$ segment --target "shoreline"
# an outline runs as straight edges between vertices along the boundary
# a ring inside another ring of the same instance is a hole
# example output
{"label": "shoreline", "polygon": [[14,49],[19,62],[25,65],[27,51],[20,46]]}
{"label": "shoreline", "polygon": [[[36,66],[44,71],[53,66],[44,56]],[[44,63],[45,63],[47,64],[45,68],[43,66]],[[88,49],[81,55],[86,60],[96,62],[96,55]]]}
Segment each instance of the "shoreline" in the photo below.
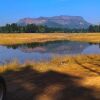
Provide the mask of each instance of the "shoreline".
{"label": "shoreline", "polygon": [[40,33],[42,34],[36,33],[38,34],[34,33],[32,34],[26,33],[28,34],[24,33],[20,33],[22,34],[15,33],[17,34],[0,34],[0,45],[14,45],[23,44],[27,43],[25,44],[32,43],[42,43],[56,41],[66,40],[67,42],[67,40],[70,41],[86,42],[95,43],[100,43],[100,33],[83,33],[85,34],[81,33],[73,33],[75,34],[68,33],[70,34],[66,33],[67,34],[59,33],[44,33],[46,34]]}

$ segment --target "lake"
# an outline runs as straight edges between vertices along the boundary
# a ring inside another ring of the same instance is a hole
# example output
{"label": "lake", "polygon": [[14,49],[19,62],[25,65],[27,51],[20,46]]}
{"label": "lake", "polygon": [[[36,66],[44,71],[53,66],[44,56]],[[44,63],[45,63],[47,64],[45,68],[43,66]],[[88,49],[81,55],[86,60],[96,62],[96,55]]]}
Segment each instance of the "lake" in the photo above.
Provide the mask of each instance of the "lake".
{"label": "lake", "polygon": [[70,55],[86,54],[100,54],[100,44],[85,43],[81,42],[64,41],[54,41],[54,42],[38,43],[23,44],[21,45],[5,46],[0,46],[0,64],[3,64],[8,63],[13,60],[15,59],[19,60],[20,63],[24,63],[26,61],[35,61],[48,60],[55,56]]}

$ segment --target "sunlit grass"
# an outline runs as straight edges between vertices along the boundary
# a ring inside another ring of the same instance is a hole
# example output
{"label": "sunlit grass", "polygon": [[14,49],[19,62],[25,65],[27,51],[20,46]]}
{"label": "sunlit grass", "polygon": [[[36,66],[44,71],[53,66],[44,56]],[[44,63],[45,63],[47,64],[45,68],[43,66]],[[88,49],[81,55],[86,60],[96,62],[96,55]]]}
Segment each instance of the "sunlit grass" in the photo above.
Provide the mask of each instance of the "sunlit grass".
{"label": "sunlit grass", "polygon": [[[25,87],[26,86],[29,86],[27,87],[26,87],[29,91],[30,88],[27,88],[29,87],[34,88],[32,84],[28,84],[28,82],[26,81],[20,80],[20,78],[21,76],[21,79],[26,79],[27,74],[28,76],[29,81],[39,81],[37,80],[31,80],[35,78],[32,77],[38,77],[43,74],[50,72],[53,72],[58,73],[62,75],[62,74],[68,76],[68,75],[70,76],[79,77],[79,79],[77,80],[72,79],[77,83],[78,87],[84,87],[90,89],[94,91],[93,94],[97,99],[100,98],[100,79],[100,55],[79,55],[77,56],[69,56],[55,57],[53,58],[49,61],[33,62],[27,62],[23,64],[19,64],[16,60],[11,62],[11,63],[0,66],[0,73],[4,76],[8,83],[8,86],[14,79],[14,82],[22,82],[21,85]],[[48,94],[49,95],[45,95],[48,99],[51,96],[49,90],[55,93],[63,89],[63,85],[59,85],[59,83],[57,84],[52,84],[46,88],[46,92],[42,94],[39,95],[39,98],[44,98],[44,94]],[[17,76],[13,73],[15,73],[19,73],[21,74],[16,74],[20,76]],[[34,71],[38,73],[38,75],[35,75]],[[40,77],[39,82],[43,81]],[[34,76],[31,76],[32,72]],[[20,87],[16,87],[17,90]],[[13,92],[16,94],[16,91]],[[63,81],[65,80],[67,79],[63,79]],[[26,69],[26,70],[23,69],[27,68]],[[12,73],[8,73],[11,72],[13,72]],[[72,93],[74,92],[72,91],[71,91]],[[13,74],[15,75],[14,77]],[[48,78],[50,77],[49,75]],[[32,71],[33,69],[33,73]],[[28,74],[27,72],[28,70]],[[19,79],[17,78],[19,77]],[[41,84],[40,82],[39,84]],[[49,84],[48,82],[47,84]],[[72,84],[71,82],[70,84]],[[13,86],[12,88],[14,88]],[[55,79],[56,81],[56,78]]]}
{"label": "sunlit grass", "polygon": [[[81,86],[87,88],[89,88],[95,92],[93,94],[97,99],[100,98],[99,89],[100,91],[100,55],[78,55],[76,56],[66,56],[58,57],[60,56],[54,57],[49,61],[34,62],[30,61],[23,63],[25,64],[21,64],[16,60],[14,60],[9,63],[2,65],[0,65],[0,74],[2,74],[5,78],[7,81],[7,85],[9,85],[9,83],[13,85],[13,84],[11,83],[14,78],[14,82],[19,82],[21,81],[22,83],[21,85],[29,90],[29,87],[33,84],[29,84],[29,86],[27,81],[19,80],[19,79],[15,77],[20,77],[20,75],[20,74],[18,74],[19,76],[13,76],[14,73],[18,73],[22,72],[21,75],[21,79],[22,78],[26,79],[25,75],[28,74],[28,76],[27,78],[30,79],[30,77],[36,77],[38,76],[34,74],[36,76],[31,76],[30,69],[33,70],[32,74],[35,70],[40,75],[50,72],[50,71],[55,72],[66,75],[78,77],[80,78],[79,80],[75,80],[79,87]],[[96,34],[95,33],[81,34],[78,33],[74,34],[61,34],[56,33],[54,34],[0,34],[0,45],[6,45],[19,44],[35,42],[42,42],[60,40],[65,40],[76,41],[89,42],[96,43],[100,43],[100,33]],[[51,94],[51,92],[49,92],[49,90],[53,92],[60,91],[63,89],[63,85],[61,85],[57,84],[57,85],[52,84],[51,86],[48,86],[46,92],[47,94]],[[30,72],[28,73],[23,69],[28,68]],[[42,100],[41,97],[44,100],[44,96],[47,96],[45,95],[38,97]],[[16,89],[20,91],[18,86]],[[37,81],[35,80],[28,80],[31,81]],[[12,88],[14,88],[16,87],[12,86]],[[13,72],[13,74],[11,73],[8,72]],[[41,82],[41,78],[40,81],[38,82]],[[13,92],[16,93],[16,91]],[[65,80],[64,78],[63,81]],[[31,88],[33,88],[32,86]],[[55,79],[56,81],[56,78]]]}
{"label": "sunlit grass", "polygon": [[10,70],[17,70],[24,67],[29,66],[35,70],[37,70],[39,72],[45,72],[49,70],[59,71],[59,72],[63,73],[67,73],[71,74],[84,76],[85,75],[98,75],[100,72],[100,55],[79,55],[77,56],[69,56],[55,57],[53,58],[49,61],[33,62],[29,61],[31,62],[27,62],[23,64],[19,64],[17,60],[10,62],[9,64],[1,65],[0,70],[0,72],[4,72]]}
{"label": "sunlit grass", "polygon": [[37,33],[32,34],[26,33],[28,34],[22,33],[23,34],[19,34],[15,33],[17,34],[0,34],[0,43],[1,45],[5,45],[20,44],[26,43],[39,42],[53,41],[58,40],[65,40],[78,41],[87,42],[100,43],[100,33],[84,33],[86,34],[79,33],[69,34],[65,33],[67,34],[61,33],[49,33],[41,34],[43,33],[39,34],[40,33],[36,34]]}

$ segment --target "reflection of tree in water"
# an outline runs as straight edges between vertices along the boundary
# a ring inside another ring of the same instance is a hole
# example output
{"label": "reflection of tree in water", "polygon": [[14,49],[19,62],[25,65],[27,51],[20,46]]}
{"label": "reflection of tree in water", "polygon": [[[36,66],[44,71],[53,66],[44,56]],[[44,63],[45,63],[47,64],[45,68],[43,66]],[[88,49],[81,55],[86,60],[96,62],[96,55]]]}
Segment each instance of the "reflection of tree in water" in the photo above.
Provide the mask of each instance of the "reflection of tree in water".
{"label": "reflection of tree in water", "polygon": [[91,45],[98,45],[100,49],[100,43],[88,43]]}
{"label": "reflection of tree in water", "polygon": [[32,43],[24,44],[16,45],[8,46],[6,47],[15,49],[20,48],[21,50],[21,48],[26,50],[27,48],[27,50],[31,48],[31,50],[34,48],[40,47],[41,48],[46,48],[48,52],[52,52],[55,53],[56,51],[56,54],[58,50],[58,53],[61,52],[59,53],[63,52],[61,53],[65,52],[66,54],[70,53],[69,54],[73,53],[71,54],[76,53],[74,54],[78,53],[81,53],[86,46],[88,46],[88,43],[75,42],[71,41],[61,40],[57,40],[59,41],[50,41],[42,43]]}
{"label": "reflection of tree in water", "polygon": [[58,44],[62,43],[65,44],[69,42],[70,41],[62,40],[58,40],[56,41],[51,41],[40,43],[39,42],[29,43],[22,44],[12,45],[7,46],[7,48],[11,48],[16,49],[19,47],[23,47],[32,48],[40,46],[46,46],[52,44],[50,45],[54,44]]}

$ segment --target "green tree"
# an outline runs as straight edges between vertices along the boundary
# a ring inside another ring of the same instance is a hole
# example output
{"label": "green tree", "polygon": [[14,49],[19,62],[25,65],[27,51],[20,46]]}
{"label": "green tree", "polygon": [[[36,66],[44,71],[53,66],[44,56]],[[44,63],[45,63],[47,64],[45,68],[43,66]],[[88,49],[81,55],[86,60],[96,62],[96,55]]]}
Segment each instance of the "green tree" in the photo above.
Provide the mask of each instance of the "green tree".
{"label": "green tree", "polygon": [[94,26],[92,25],[90,25],[88,31],[90,32],[94,32]]}

